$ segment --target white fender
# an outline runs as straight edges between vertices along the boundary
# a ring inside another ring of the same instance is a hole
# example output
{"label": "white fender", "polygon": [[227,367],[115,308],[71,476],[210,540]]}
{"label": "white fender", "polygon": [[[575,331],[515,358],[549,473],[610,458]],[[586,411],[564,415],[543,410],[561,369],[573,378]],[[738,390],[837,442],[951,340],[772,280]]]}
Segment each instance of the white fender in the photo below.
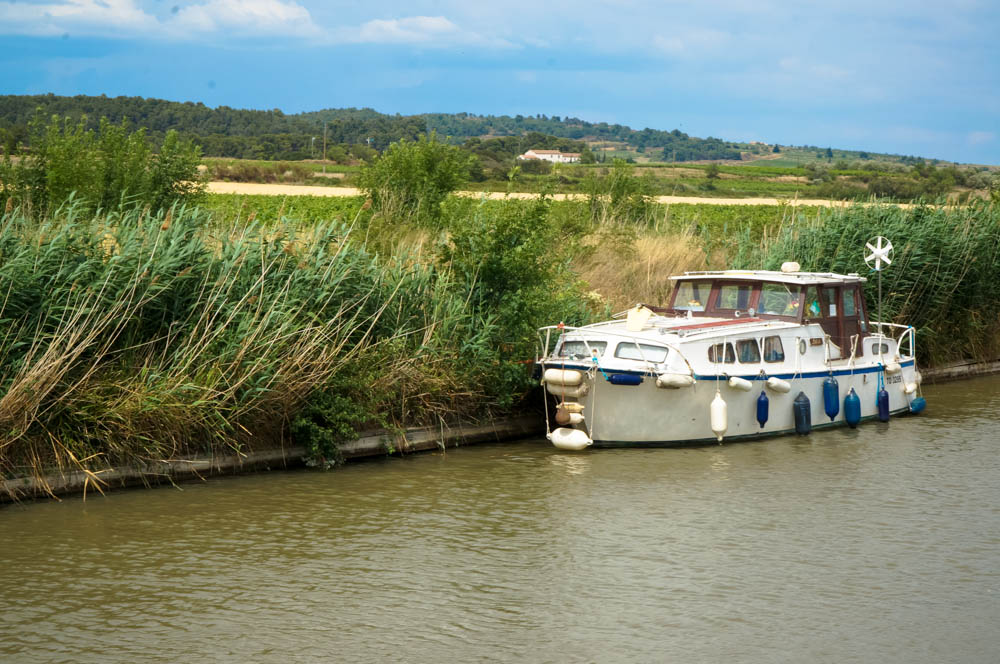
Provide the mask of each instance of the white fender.
{"label": "white fender", "polygon": [[910,394],[914,393],[917,389],[917,383],[915,382],[904,383],[904,394]]}
{"label": "white fender", "polygon": [[665,373],[658,376],[656,382],[657,387],[669,389],[677,389],[694,385],[695,381],[694,377],[689,374],[675,373]]}
{"label": "white fender", "polygon": [[582,413],[569,413],[569,424],[582,424],[584,421],[584,417]]}
{"label": "white fender", "polygon": [[781,393],[787,393],[790,391],[791,387],[790,383],[776,377],[769,377],[766,382],[766,386],[773,391]]}
{"label": "white fender", "polygon": [[579,451],[584,449],[594,443],[585,432],[581,430],[559,427],[552,431],[548,436],[555,447],[562,450]]}
{"label": "white fender", "polygon": [[583,376],[582,372],[575,370],[569,370],[550,368],[545,370],[543,377],[543,381],[550,384],[565,386],[577,386],[582,382]]}
{"label": "white fender", "polygon": [[751,390],[753,385],[751,381],[735,376],[729,378],[728,383],[731,388],[747,392]]}
{"label": "white fender", "polygon": [[728,428],[727,421],[727,405],[721,396],[719,390],[710,405],[710,416],[711,428],[720,443]]}
{"label": "white fender", "polygon": [[585,396],[589,391],[589,384],[582,384],[574,387],[570,387],[546,383],[546,389],[551,395],[567,398],[579,398]]}
{"label": "white fender", "polygon": [[900,372],[901,366],[898,362],[894,361],[889,361],[885,366],[885,373],[892,375]]}
{"label": "white fender", "polygon": [[914,381],[918,386],[923,383],[922,382],[922,376],[920,372],[915,370],[914,375]]}

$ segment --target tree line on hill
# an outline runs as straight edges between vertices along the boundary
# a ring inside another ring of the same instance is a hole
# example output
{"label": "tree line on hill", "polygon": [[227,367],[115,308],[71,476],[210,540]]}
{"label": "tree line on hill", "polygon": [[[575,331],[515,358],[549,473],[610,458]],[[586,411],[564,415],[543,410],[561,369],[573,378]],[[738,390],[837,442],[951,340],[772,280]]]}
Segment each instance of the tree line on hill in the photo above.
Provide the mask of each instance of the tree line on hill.
{"label": "tree line on hill", "polygon": [[[283,160],[318,158],[335,147],[334,158],[362,159],[373,150],[381,151],[400,139],[413,140],[433,132],[459,146],[474,138],[490,145],[474,144],[469,148],[478,153],[506,154],[513,143],[489,143],[495,139],[520,138],[518,149],[541,148],[564,145],[583,153],[585,140],[623,143],[642,151],[658,151],[667,160],[740,159],[740,147],[716,138],[696,138],[679,131],[635,130],[621,124],[593,123],[570,117],[479,115],[464,113],[447,114],[391,115],[368,109],[332,109],[288,115],[279,109],[265,110],[234,109],[224,105],[213,109],[199,102],[177,102],[137,97],[75,96],[46,95],[0,95],[0,145],[8,155],[29,141],[28,125],[34,115],[69,117],[73,123],[86,116],[89,128],[96,128],[101,118],[146,129],[149,141],[159,146],[170,129],[181,137],[199,143],[205,156]],[[531,142],[522,140],[529,136],[536,137]]]}

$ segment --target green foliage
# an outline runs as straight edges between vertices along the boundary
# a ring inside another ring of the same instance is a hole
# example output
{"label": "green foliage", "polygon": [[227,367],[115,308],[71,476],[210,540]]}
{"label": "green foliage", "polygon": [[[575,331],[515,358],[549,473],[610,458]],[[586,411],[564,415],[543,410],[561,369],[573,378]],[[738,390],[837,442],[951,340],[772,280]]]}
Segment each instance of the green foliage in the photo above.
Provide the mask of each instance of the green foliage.
{"label": "green foliage", "polygon": [[199,150],[196,146],[179,138],[176,132],[168,131],[158,153],[154,153],[146,139],[145,130],[130,131],[126,123],[114,125],[102,118],[96,129],[88,129],[85,118],[74,124],[67,119],[52,118],[46,123],[40,114],[31,123],[31,149],[21,153],[16,161],[7,154],[0,169],[0,178],[7,184],[0,193],[0,204],[7,205],[7,200],[41,218],[72,196],[88,211],[117,209],[130,204],[160,210],[177,203],[195,202],[205,189],[198,176]]}
{"label": "green foliage", "polygon": [[602,177],[591,176],[586,185],[592,218],[596,221],[604,219],[613,219],[623,222],[633,223],[647,220],[652,204],[650,195],[651,185],[649,180],[635,176],[635,167],[620,159],[615,159],[611,169]]}
{"label": "green foliage", "polygon": [[469,310],[480,322],[474,335],[476,366],[489,372],[482,384],[501,407],[508,407],[519,399],[530,386],[529,372],[522,362],[534,356],[535,329],[556,320],[563,320],[569,324],[584,323],[589,316],[576,280],[568,268],[566,247],[571,244],[563,234],[568,228],[553,222],[549,200],[544,198],[534,201],[506,200],[499,204],[480,203],[471,214],[453,218],[449,226],[447,239],[439,248],[439,265],[454,275],[455,295],[465,298]]}
{"label": "green foliage", "polygon": [[442,204],[447,196],[467,181],[471,164],[470,158],[458,148],[438,141],[435,134],[422,136],[416,141],[402,140],[389,146],[388,150],[362,171],[359,177],[359,184],[371,200],[373,211],[377,213],[403,215],[434,226],[440,218]]}
{"label": "green foliage", "polygon": [[[371,416],[358,402],[338,392],[345,381],[341,378],[314,391],[292,421],[290,429],[293,441],[305,449],[304,455],[308,464],[328,468],[342,464],[344,460],[340,445],[356,438],[359,427],[369,421]],[[354,385],[347,385],[348,390],[356,389]]]}

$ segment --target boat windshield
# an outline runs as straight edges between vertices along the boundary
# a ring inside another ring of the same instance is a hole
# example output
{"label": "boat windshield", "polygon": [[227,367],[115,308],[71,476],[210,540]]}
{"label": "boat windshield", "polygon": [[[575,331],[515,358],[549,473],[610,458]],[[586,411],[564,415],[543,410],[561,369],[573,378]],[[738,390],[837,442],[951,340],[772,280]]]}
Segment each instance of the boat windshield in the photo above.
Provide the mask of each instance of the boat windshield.
{"label": "boat windshield", "polygon": [[677,285],[673,302],[673,309],[677,310],[701,312],[705,310],[705,306],[711,291],[711,282],[693,281],[680,281]]}
{"label": "boat windshield", "polygon": [[781,283],[763,283],[761,290],[759,310],[761,314],[789,316],[797,316],[799,312],[799,298],[800,286]]}

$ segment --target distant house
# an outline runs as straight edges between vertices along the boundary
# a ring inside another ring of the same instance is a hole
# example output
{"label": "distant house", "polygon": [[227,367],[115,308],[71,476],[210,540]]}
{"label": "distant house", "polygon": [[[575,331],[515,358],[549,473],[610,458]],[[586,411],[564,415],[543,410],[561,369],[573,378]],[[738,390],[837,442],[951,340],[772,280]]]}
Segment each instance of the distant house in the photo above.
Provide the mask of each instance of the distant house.
{"label": "distant house", "polygon": [[532,149],[519,156],[519,159],[526,160],[542,160],[557,163],[575,163],[580,161],[580,153],[566,153],[556,150],[539,150]]}

